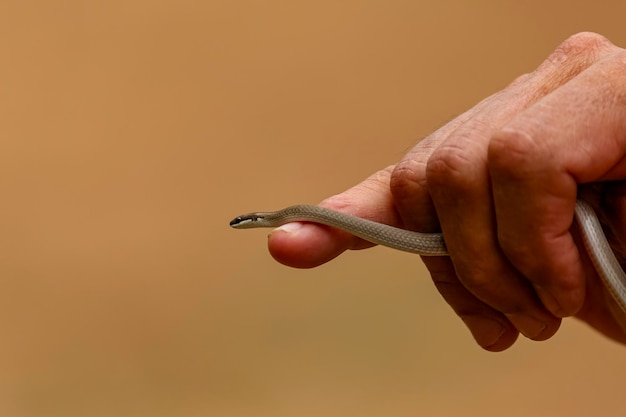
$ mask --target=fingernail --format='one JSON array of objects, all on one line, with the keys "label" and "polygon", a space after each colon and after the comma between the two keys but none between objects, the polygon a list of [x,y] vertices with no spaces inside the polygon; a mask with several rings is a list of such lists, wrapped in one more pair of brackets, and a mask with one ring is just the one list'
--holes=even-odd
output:
[{"label": "fingernail", "polygon": [[542,303],[546,308],[549,312],[558,317],[564,317],[564,313],[562,307],[557,301],[555,297],[548,291],[540,287],[535,286],[536,291]]},{"label": "fingernail", "polygon": [[275,229],[270,232],[270,235],[277,231],[284,232],[289,234],[293,234],[299,232],[302,228],[302,223],[298,222],[291,222],[283,225]]},{"label": "fingernail", "polygon": [[526,337],[532,340],[542,338],[543,333],[547,326],[544,322],[537,319],[531,316],[523,314],[507,314],[507,317],[511,322],[518,330],[521,333]]},{"label": "fingernail", "polygon": [[462,319],[472,333],[473,337],[479,345],[486,348],[495,345],[506,330],[500,322],[480,316],[464,316]]}]

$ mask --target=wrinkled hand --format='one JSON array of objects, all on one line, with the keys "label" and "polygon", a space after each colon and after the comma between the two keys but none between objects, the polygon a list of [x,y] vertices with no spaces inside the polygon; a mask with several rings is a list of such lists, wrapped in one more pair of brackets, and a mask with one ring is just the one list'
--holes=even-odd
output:
[{"label": "wrinkled hand", "polygon": [[[617,240],[626,236],[626,190],[618,180],[626,179],[626,52],[599,35],[584,32],[567,39],[536,71],[521,76],[503,90],[491,96],[421,141],[398,163],[375,174],[350,190],[325,200],[322,205],[395,226],[426,232],[443,231],[450,258],[423,258],[439,291],[468,327],[479,345],[488,350],[501,351],[512,345],[520,333],[533,340],[546,340],[556,333],[563,317],[576,316],[611,338],[626,343],[626,335],[613,316],[611,302],[571,226],[576,196],[583,189],[609,222]],[[312,267],[328,261],[347,249],[361,249],[371,245],[348,234],[315,225],[291,224],[270,236],[269,245],[272,254],[279,262],[296,267]]]}]

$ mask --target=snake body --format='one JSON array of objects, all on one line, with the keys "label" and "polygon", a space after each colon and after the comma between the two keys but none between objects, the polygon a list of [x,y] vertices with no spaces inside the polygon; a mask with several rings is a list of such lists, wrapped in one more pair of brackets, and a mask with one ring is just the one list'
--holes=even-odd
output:
[{"label": "snake body", "polygon": [[[448,255],[443,236],[439,233],[423,233],[408,231],[314,205],[297,205],[273,212],[256,212],[238,216],[229,223],[232,227],[240,229],[268,227],[277,227],[287,223],[301,221],[318,223],[340,229],[370,242],[403,251],[426,256],[444,256]],[[575,217],[581,233],[585,247],[604,285],[621,310],[626,316],[626,275],[610,247],[597,216],[589,204],[579,199],[575,207]]]}]

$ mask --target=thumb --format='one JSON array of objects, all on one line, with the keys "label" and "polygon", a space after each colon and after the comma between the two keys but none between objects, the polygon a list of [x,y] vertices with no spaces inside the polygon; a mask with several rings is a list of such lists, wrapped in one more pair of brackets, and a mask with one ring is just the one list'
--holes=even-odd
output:
[{"label": "thumb", "polygon": [[[311,268],[330,261],[348,249],[360,249],[371,247],[372,244],[345,232],[318,224],[297,222],[290,223],[273,230],[269,235],[268,246],[270,252],[274,259],[285,265],[298,268]],[[372,175],[357,185],[342,193],[326,199],[320,203],[321,206],[378,222],[400,227],[400,220],[395,211],[389,185],[390,177],[394,166],[390,166]]]}]

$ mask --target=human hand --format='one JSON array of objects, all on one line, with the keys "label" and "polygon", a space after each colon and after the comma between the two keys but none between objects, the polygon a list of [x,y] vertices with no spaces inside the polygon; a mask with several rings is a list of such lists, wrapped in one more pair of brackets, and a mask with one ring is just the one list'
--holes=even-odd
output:
[{"label": "human hand", "polygon": [[[383,223],[424,232],[443,231],[450,258],[423,258],[439,291],[469,328],[478,344],[487,350],[500,351],[510,347],[521,333],[532,340],[546,340],[557,332],[562,317],[576,316],[611,338],[626,343],[626,334],[613,314],[615,309],[571,226],[577,193],[584,188],[587,198],[610,224],[617,242],[626,237],[626,188],[618,181],[626,178],[626,52],[599,35],[583,33],[572,37],[559,46],[536,71],[521,76],[503,90],[491,96],[421,141],[397,164],[380,171],[348,191],[325,200],[322,205]],[[361,249],[371,245],[344,232],[313,225],[289,224],[270,235],[269,250],[279,262],[296,267],[314,267],[332,259],[347,249]]]}]

